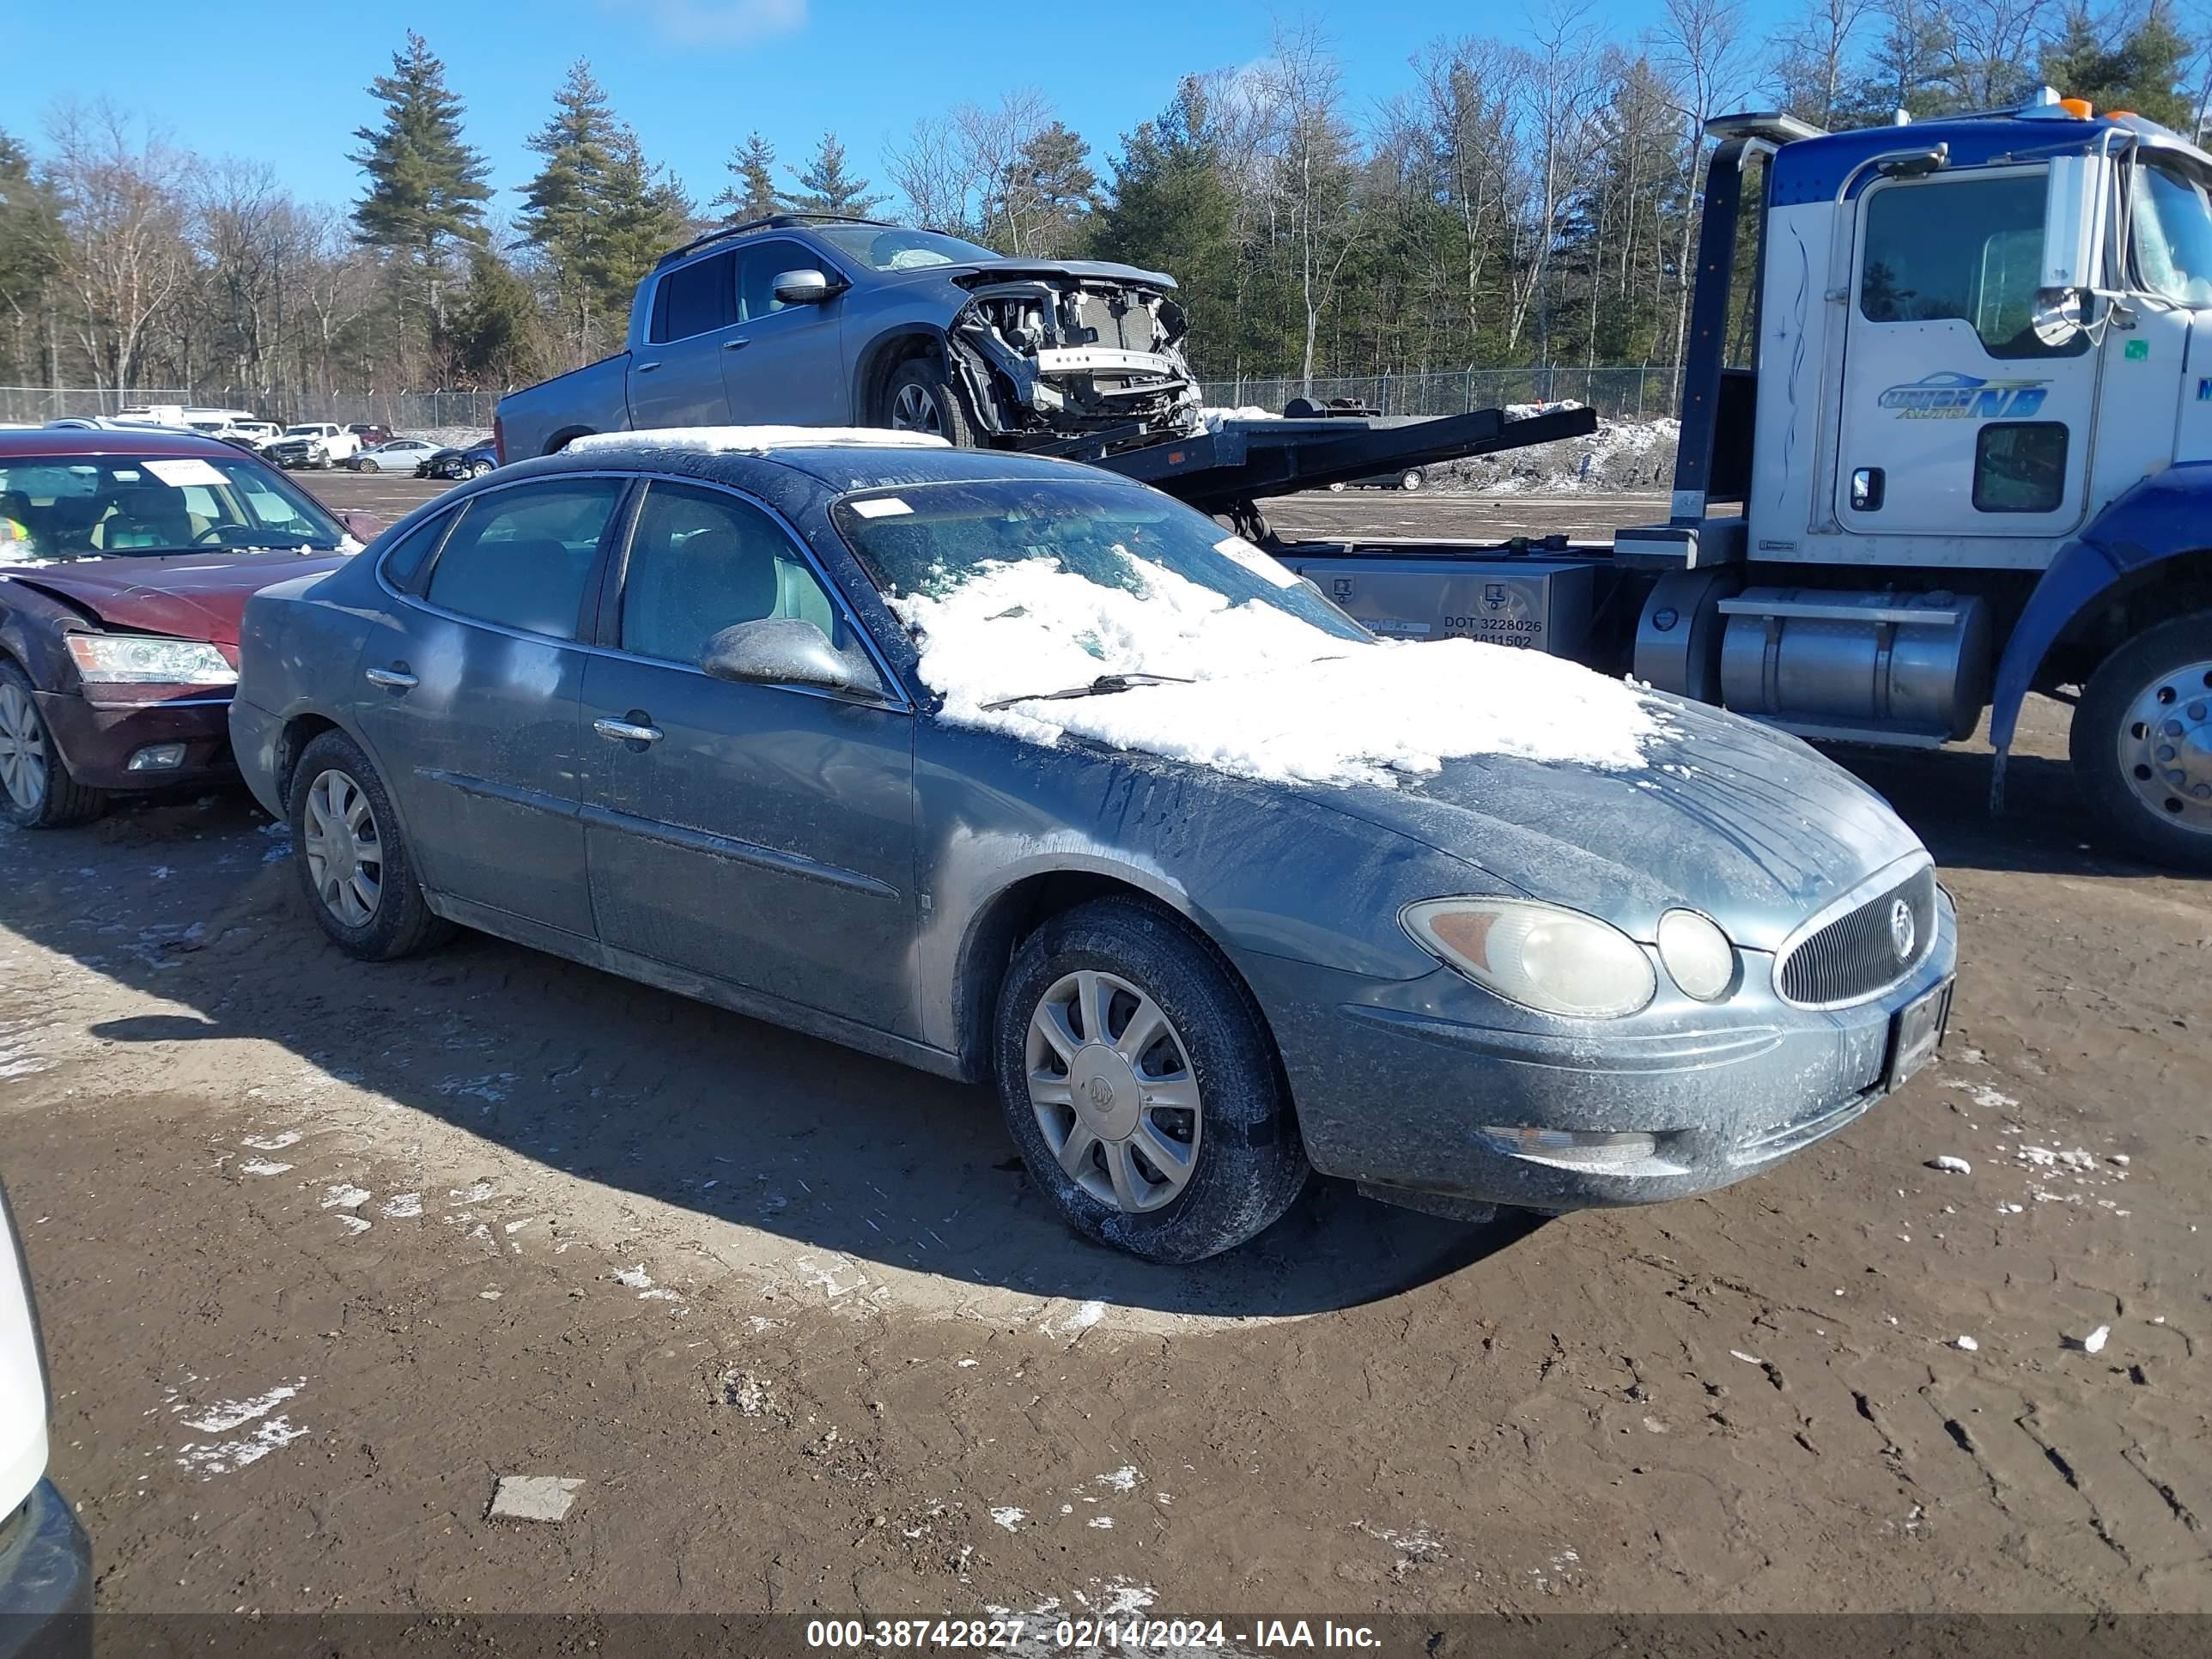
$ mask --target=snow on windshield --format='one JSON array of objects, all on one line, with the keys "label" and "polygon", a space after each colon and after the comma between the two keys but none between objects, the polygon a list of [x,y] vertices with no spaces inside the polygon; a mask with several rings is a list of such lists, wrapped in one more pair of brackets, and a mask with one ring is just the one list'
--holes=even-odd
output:
[{"label": "snow on windshield", "polygon": [[[890,606],[917,639],[921,680],[944,698],[943,720],[1051,745],[1067,735],[1267,781],[1393,787],[1401,779],[1436,772],[1446,759],[1487,753],[1623,770],[1644,766],[1645,746],[1662,732],[1651,704],[1629,685],[1542,653],[1463,640],[1411,643],[1342,639],[1265,602],[1242,603],[1120,549],[1133,579],[1127,588],[1094,582],[1046,559],[986,562],[950,591],[889,598]],[[1086,685],[1105,673],[1171,675],[1194,684],[1151,685],[1080,699],[1041,700],[1036,693]]]}]

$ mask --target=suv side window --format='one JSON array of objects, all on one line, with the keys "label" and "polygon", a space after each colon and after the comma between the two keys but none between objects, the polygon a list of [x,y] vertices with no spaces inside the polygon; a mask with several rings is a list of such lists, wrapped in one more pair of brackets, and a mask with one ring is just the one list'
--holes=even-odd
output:
[{"label": "suv side window", "polygon": [[726,327],[733,320],[733,252],[726,251],[674,268],[661,277],[656,291],[651,341],[657,343],[674,342]]},{"label": "suv side window", "polygon": [[563,640],[576,638],[582,606],[599,547],[625,487],[619,478],[583,478],[515,487],[473,498],[438,555],[425,595],[430,604],[475,619]]},{"label": "suv side window", "polygon": [[650,486],[631,538],[623,586],[620,633],[621,649],[661,660],[697,665],[715,633],[737,623],[776,617],[799,617],[812,622],[842,650],[854,645],[840,611],[798,546],[768,514],[740,500],[711,490],[655,482]]},{"label": "suv side window", "polygon": [[2077,355],[2089,347],[2088,332],[2078,331],[2059,348],[2046,347],[2033,335],[2031,321],[2039,271],[2047,179],[2039,172],[1984,179],[1960,178],[1887,186],[1870,192],[1867,200],[1859,302],[1863,318],[1870,322],[1920,322],[1956,318],[1972,324],[1989,355],[1998,359]]},{"label": "suv side window", "polygon": [[800,242],[779,239],[745,245],[737,251],[738,321],[750,321],[790,307],[775,298],[773,288],[775,278],[786,271],[805,269],[819,270],[834,279],[836,273],[823,257]]}]

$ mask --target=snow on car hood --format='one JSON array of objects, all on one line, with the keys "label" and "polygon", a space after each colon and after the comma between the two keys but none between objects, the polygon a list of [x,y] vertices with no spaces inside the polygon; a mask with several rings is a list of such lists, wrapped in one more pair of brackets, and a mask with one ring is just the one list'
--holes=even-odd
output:
[{"label": "snow on car hood", "polygon": [[[1270,781],[1388,787],[1441,769],[1449,758],[1492,754],[1622,771],[1644,768],[1646,749],[1664,732],[1656,704],[1632,687],[1557,657],[1469,641],[1407,643],[1343,639],[1263,602],[1241,603],[1123,550],[1133,580],[1127,588],[1097,583],[1042,559],[987,564],[948,592],[896,597],[889,604],[916,638],[921,681],[943,698],[942,720],[1052,745],[1068,736]],[[1103,674],[1140,672],[1191,680],[1076,699],[1043,700],[1036,694],[1085,685]]]}]

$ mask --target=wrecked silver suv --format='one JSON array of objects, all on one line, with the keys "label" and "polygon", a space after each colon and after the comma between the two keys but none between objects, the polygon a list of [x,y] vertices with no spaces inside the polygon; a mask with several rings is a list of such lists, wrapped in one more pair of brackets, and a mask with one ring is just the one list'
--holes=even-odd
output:
[{"label": "wrecked silver suv", "polygon": [[1171,277],[1109,263],[1011,258],[941,234],[869,221],[808,215],[783,215],[715,232],[665,257],[638,287],[625,351],[502,399],[497,434],[506,459],[555,453],[586,433],[724,424],[890,427],[937,433],[959,445],[1038,448],[1074,436],[1150,438],[1189,431],[1197,424],[1198,391],[1179,348],[1185,329]]}]

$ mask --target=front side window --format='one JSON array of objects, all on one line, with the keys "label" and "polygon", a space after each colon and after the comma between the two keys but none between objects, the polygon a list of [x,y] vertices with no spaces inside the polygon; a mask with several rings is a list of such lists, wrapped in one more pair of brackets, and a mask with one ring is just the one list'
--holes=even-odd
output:
[{"label": "front side window", "polygon": [[792,617],[812,622],[842,650],[851,643],[840,613],[796,544],[767,514],[743,501],[714,491],[655,483],[650,488],[632,536],[624,581],[619,641],[623,650],[667,661],[697,665],[714,634],[738,623]]},{"label": "front side window", "polygon": [[429,603],[471,618],[560,639],[576,638],[584,599],[599,545],[624,487],[617,478],[588,478],[519,487],[475,497],[439,554],[425,595]]},{"label": "front side window", "polygon": [[1870,192],[1867,199],[1860,292],[1860,313],[1871,323],[1902,323],[1958,319],[1972,325],[1988,355],[2002,359],[2075,355],[2088,349],[2088,337],[2080,331],[2055,349],[2039,341],[2031,325],[2040,274],[2047,176],[2039,172],[1988,178],[1957,178],[1887,186]]},{"label": "front side window", "polygon": [[[737,273],[738,321],[750,321],[788,307],[774,295],[774,284],[777,276],[787,271],[805,269],[823,270],[824,261],[803,245],[786,239],[747,245],[738,251]],[[835,278],[836,272],[825,270],[823,275]]]},{"label": "front side window", "polygon": [[258,550],[330,551],[347,544],[344,528],[302,491],[256,461],[245,459],[102,456],[14,459],[0,465],[0,559],[44,562]]},{"label": "front side window", "polygon": [[2133,169],[2131,212],[2136,275],[2146,290],[2191,308],[2212,306],[2212,197],[2203,175],[2178,161],[2153,156]]}]

